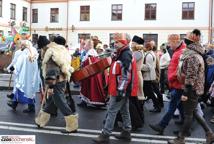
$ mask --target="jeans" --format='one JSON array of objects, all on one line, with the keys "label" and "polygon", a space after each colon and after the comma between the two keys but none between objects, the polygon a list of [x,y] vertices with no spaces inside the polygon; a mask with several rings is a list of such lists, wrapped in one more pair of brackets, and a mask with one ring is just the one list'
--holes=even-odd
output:
[{"label": "jeans", "polygon": [[120,111],[121,117],[122,117],[123,125],[123,130],[127,131],[131,131],[131,122],[129,110],[129,98],[127,96],[123,98],[118,102],[116,102],[116,96],[111,96],[109,102],[109,106],[108,108],[106,121],[104,125],[104,127],[102,131],[105,135],[110,135],[114,127],[114,125],[117,113]]},{"label": "jeans", "polygon": [[180,112],[182,117],[183,117],[183,113],[182,115],[183,111],[181,101],[181,97],[183,93],[183,90],[173,89],[171,91],[171,97],[170,102],[169,104],[167,113],[166,113],[160,122],[159,125],[164,128],[168,125],[173,116],[176,109],[177,108],[178,108]]}]

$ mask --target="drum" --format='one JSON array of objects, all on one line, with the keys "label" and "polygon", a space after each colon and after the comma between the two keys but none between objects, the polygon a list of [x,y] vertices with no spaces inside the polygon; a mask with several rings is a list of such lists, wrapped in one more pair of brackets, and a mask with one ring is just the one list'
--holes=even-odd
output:
[{"label": "drum", "polygon": [[108,58],[104,58],[92,64],[86,66],[81,69],[76,71],[72,74],[71,79],[72,80],[75,82],[77,82],[85,79],[95,75],[99,73],[104,71],[106,68],[110,67],[112,61],[111,57],[106,57]]}]

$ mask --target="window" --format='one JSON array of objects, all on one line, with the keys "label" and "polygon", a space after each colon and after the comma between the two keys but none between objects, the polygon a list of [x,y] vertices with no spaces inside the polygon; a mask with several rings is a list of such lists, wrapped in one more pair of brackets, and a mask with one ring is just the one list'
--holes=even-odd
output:
[{"label": "window", "polygon": [[180,39],[183,40],[184,40],[184,39],[186,36],[186,34],[180,34]]},{"label": "window", "polygon": [[51,8],[50,18],[50,22],[53,23],[57,23],[59,19],[59,9],[57,8]]},{"label": "window", "polygon": [[90,6],[80,6],[80,21],[90,21]]},{"label": "window", "polygon": [[114,46],[114,38],[113,40],[114,36],[114,33],[110,33],[109,36],[109,44],[110,48],[113,48]]},{"label": "window", "polygon": [[16,5],[12,3],[10,5],[10,19],[11,19],[15,20],[16,18]]},{"label": "window", "polygon": [[154,3],[152,4],[145,4],[145,20],[156,20],[156,4]]},{"label": "window", "polygon": [[37,44],[39,35],[37,34],[32,34],[32,41],[33,45],[36,45]]},{"label": "window", "polygon": [[78,41],[80,44],[80,40],[83,39],[83,40],[90,39],[91,38],[91,34],[89,33],[79,33],[78,36]]},{"label": "window", "polygon": [[27,23],[27,8],[25,7],[23,7],[23,21],[26,21]]},{"label": "window", "polygon": [[49,39],[52,43],[53,42],[55,37],[60,36],[59,34],[49,34]]},{"label": "window", "polygon": [[32,9],[32,23],[38,23],[38,9]]},{"label": "window", "polygon": [[12,34],[12,32],[10,31],[8,31],[8,36],[11,36]]},{"label": "window", "polygon": [[4,31],[2,30],[0,30],[0,35],[3,36],[4,35]]},{"label": "window", "polygon": [[157,47],[158,41],[158,34],[143,34],[143,39],[145,40],[145,44],[147,42],[153,41],[151,40],[155,41]]},{"label": "window", "polygon": [[112,7],[112,21],[117,21],[122,20],[122,4],[113,4]]},{"label": "window", "polygon": [[195,3],[193,2],[183,2],[182,5],[182,19],[194,19],[194,15]]},{"label": "window", "polygon": [[2,17],[2,0],[0,0],[0,17]]}]

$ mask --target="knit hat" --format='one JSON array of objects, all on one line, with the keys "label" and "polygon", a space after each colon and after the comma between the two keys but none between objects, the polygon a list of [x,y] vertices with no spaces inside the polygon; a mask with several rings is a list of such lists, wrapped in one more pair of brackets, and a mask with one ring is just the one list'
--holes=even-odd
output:
[{"label": "knit hat", "polygon": [[132,42],[136,42],[138,44],[143,45],[144,43],[144,39],[143,39],[140,37],[135,35],[132,40]]},{"label": "knit hat", "polygon": [[125,45],[127,45],[130,41],[130,36],[126,33],[115,33],[113,37],[114,41],[117,41]]},{"label": "knit hat", "polygon": [[44,47],[50,43],[50,42],[47,38],[46,36],[39,36],[39,38],[37,42],[38,46],[39,50],[40,49]]}]

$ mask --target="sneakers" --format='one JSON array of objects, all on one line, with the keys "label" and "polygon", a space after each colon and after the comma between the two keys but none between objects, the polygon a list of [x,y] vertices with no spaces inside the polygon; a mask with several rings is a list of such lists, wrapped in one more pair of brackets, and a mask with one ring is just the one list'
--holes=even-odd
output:
[{"label": "sneakers", "polygon": [[92,140],[94,141],[94,142],[98,144],[108,144],[109,142],[109,135],[102,133],[96,138]]},{"label": "sneakers", "polygon": [[158,134],[161,134],[162,135],[164,131],[164,128],[158,124],[153,125],[151,124],[148,125],[155,131],[160,133]]},{"label": "sneakers", "polygon": [[128,131],[123,131],[119,134],[121,135],[115,135],[114,137],[118,139],[129,141],[131,141],[131,133]]},{"label": "sneakers", "polygon": [[16,108],[18,104],[18,102],[14,101],[9,101],[8,100],[7,105],[13,109],[14,110],[16,110]]},{"label": "sneakers", "polygon": [[178,137],[172,140],[170,140],[169,139],[168,144],[185,144],[185,141],[184,137]]},{"label": "sneakers", "polygon": [[24,110],[23,109],[23,113],[35,113],[35,105],[33,104],[28,104],[28,108]]},{"label": "sneakers", "polygon": [[14,98],[14,94],[12,93],[10,94],[9,95],[8,93],[7,98],[12,99]]}]

